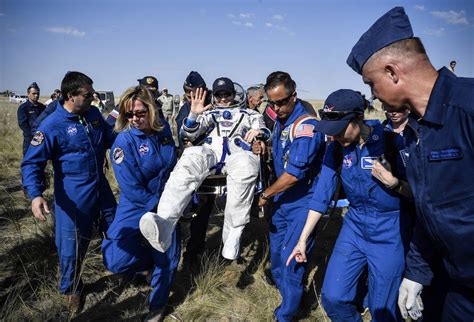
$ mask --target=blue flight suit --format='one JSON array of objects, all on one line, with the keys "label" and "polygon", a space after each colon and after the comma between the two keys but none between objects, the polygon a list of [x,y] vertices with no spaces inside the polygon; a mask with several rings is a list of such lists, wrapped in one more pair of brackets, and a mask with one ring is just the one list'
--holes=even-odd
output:
[{"label": "blue flight suit", "polygon": [[37,105],[33,105],[28,99],[27,101],[20,105],[17,111],[17,117],[19,126],[23,133],[23,155],[25,155],[30,143],[34,133],[33,125],[38,116],[45,110],[45,106],[42,103],[38,102]]},{"label": "blue flight suit", "polygon": [[[322,290],[322,303],[331,321],[362,321],[360,314],[357,310],[354,301],[356,297],[358,282],[364,269],[368,264],[369,286],[368,304],[374,321],[394,321],[401,318],[397,310],[398,290],[401,280],[405,262],[403,235],[408,228],[403,217],[409,215],[400,212],[401,198],[397,193],[388,189],[371,175],[372,161],[384,153],[384,127],[379,123],[372,126],[372,132],[361,150],[359,143],[342,148],[343,157],[340,178],[349,203],[349,209],[344,217],[344,221],[327,268]],[[314,190],[314,194],[308,208],[324,214],[327,210],[337,185],[337,163],[334,159],[334,147],[335,143],[328,145],[319,179]],[[397,147],[400,152],[397,156],[398,179],[404,179],[405,170],[403,161],[405,157],[402,138],[398,136]],[[366,125],[372,124],[366,121]]]},{"label": "blue flight suit", "polygon": [[104,262],[107,268],[114,273],[132,274],[153,269],[151,285],[153,289],[150,298],[150,310],[157,310],[164,306],[167,302],[175,272],[179,263],[180,253],[179,227],[174,231],[172,245],[165,253],[155,250],[142,236],[139,229],[139,220],[146,212],[155,211],[166,182],[176,162],[176,150],[169,125],[166,123],[163,131],[148,136],[136,128],[132,128],[119,134],[111,150],[111,158],[116,178],[121,190],[118,209],[114,220],[107,233],[108,238],[103,241]]},{"label": "blue flight suit", "polygon": [[46,119],[41,123],[32,140],[22,163],[23,185],[31,199],[42,195],[44,188],[42,184],[47,160],[52,160],[54,172],[54,185],[56,240],[61,270],[60,290],[61,294],[78,294],[81,290],[79,269],[86,252],[92,233],[94,223],[101,218],[105,218],[108,224],[112,221],[116,208],[116,202],[112,192],[103,172],[103,165],[106,149],[111,146],[113,138],[111,129],[104,121],[100,113],[96,108],[91,108],[81,116],[70,113],[59,103],[56,110]]},{"label": "blue flight suit", "polygon": [[[304,107],[298,100],[290,117],[285,122],[278,119],[275,123],[273,135],[273,156],[276,174],[278,178],[285,172],[296,177],[298,181],[295,185],[283,192],[276,195],[274,200],[272,220],[270,228],[270,254],[272,275],[282,297],[282,302],[274,313],[278,321],[291,321],[298,310],[303,292],[303,277],[306,265],[293,260],[288,267],[285,263],[297,243],[306,221],[308,210],[308,203],[312,194],[312,181],[316,179],[320,169],[325,146],[324,135],[313,130],[318,121],[311,119],[302,123],[304,136],[295,135],[292,142],[290,136],[294,122],[303,115],[310,115]],[[310,254],[313,246],[313,238],[309,238],[307,244],[307,253]]]},{"label": "blue flight suit", "polygon": [[429,266],[431,260],[437,257],[442,258],[449,277],[450,288],[445,301],[443,319],[451,319],[459,321],[473,321],[474,315],[474,157],[474,79],[458,77],[446,68],[442,68],[431,93],[425,114],[421,119],[412,114],[404,131],[410,156],[407,165],[407,176],[414,195],[417,209],[417,225],[407,258],[405,277],[424,285],[429,285],[433,276],[432,271]]}]

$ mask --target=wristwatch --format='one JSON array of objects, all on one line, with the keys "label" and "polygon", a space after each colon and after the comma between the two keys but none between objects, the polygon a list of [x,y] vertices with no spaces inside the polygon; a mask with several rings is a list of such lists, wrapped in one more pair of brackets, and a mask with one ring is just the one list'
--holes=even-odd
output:
[{"label": "wristwatch", "polygon": [[262,199],[267,201],[271,198],[264,193],[266,192],[262,192],[260,198],[262,198]]}]

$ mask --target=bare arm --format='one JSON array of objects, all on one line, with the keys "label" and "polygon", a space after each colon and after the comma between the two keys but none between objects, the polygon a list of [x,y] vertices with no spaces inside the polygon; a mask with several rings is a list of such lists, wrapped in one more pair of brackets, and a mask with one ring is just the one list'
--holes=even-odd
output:
[{"label": "bare arm", "polygon": [[305,262],[307,261],[306,254],[306,246],[307,240],[319,221],[322,215],[321,213],[311,210],[309,210],[305,225],[300,236],[299,240],[297,244],[288,258],[286,265],[288,266],[293,258],[299,263]]}]

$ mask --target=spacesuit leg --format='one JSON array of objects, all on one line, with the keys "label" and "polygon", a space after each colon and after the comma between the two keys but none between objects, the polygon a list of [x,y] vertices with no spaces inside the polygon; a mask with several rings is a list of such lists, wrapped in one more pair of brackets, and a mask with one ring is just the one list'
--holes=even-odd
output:
[{"label": "spacesuit leg", "polygon": [[257,156],[247,151],[241,151],[243,152],[233,153],[226,158],[226,165],[224,170],[227,174],[227,196],[224,216],[223,237],[223,246],[222,255],[224,258],[233,260],[238,258],[239,254],[240,242],[241,234],[247,222],[248,224],[250,217],[250,211],[254,195],[255,185],[258,174],[259,161]]}]

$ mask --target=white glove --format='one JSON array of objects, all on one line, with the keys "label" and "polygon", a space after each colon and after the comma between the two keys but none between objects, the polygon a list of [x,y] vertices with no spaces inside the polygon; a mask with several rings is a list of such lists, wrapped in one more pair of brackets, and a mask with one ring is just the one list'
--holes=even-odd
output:
[{"label": "white glove", "polygon": [[407,319],[409,314],[413,320],[416,320],[422,316],[423,304],[420,295],[423,288],[423,285],[405,278],[404,278],[400,286],[399,290],[398,305],[403,319]]}]

